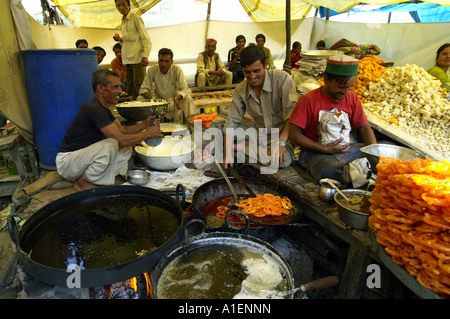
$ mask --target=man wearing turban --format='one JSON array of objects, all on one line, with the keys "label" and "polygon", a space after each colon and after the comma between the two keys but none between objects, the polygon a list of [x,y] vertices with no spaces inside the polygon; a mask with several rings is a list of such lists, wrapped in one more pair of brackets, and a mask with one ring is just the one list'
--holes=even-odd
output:
[{"label": "man wearing turban", "polygon": [[206,42],[205,51],[199,53],[197,60],[196,86],[200,87],[204,87],[205,85],[212,86],[222,84],[228,85],[232,84],[232,73],[226,70],[225,64],[221,61],[219,54],[215,52],[216,50],[217,40],[210,38]]}]

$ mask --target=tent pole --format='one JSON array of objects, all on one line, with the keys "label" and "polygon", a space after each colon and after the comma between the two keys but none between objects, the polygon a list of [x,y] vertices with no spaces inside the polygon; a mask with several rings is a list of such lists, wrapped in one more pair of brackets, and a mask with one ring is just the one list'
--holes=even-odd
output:
[{"label": "tent pole", "polygon": [[290,66],[291,59],[290,55],[291,39],[291,4],[290,0],[286,0],[286,19],[285,17],[286,23],[286,54],[285,63],[283,63],[287,66]]},{"label": "tent pole", "polygon": [[204,43],[206,43],[207,37],[208,39],[209,26],[210,22],[211,6],[211,0],[208,3],[207,13],[206,22],[205,39]]}]

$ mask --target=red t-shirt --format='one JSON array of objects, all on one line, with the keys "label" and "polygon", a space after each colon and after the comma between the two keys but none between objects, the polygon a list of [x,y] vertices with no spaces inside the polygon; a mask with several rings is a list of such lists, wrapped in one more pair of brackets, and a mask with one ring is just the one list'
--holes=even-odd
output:
[{"label": "red t-shirt", "polygon": [[319,124],[318,118],[320,110],[330,111],[335,108],[340,111],[346,112],[349,116],[350,122],[352,129],[356,129],[369,123],[357,94],[350,90],[341,101],[336,102],[325,96],[322,92],[322,87],[320,87],[307,93],[299,99],[290,117],[289,122],[303,129],[303,134],[310,139],[316,142],[319,138],[317,129]]},{"label": "red t-shirt", "polygon": [[[301,59],[301,55],[299,54],[298,54],[293,58],[291,58],[291,67],[299,69],[299,65],[294,64]],[[291,55],[295,52],[293,51],[295,50],[291,49]]]}]

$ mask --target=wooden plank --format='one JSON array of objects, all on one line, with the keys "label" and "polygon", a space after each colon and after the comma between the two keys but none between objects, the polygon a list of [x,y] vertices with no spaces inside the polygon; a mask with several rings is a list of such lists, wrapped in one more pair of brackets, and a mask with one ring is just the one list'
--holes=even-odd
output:
[{"label": "wooden plank", "polygon": [[339,289],[338,298],[343,299],[359,299],[361,295],[363,289],[366,282],[365,277],[367,276],[366,269],[371,260],[366,254],[365,252],[358,249],[355,245],[351,245],[349,249],[346,265],[340,279],[340,285]]}]

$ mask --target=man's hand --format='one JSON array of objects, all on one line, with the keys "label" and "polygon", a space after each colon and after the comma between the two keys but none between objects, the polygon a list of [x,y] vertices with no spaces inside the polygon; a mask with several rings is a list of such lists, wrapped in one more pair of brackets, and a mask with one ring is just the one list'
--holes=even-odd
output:
[{"label": "man's hand", "polygon": [[146,93],[142,94],[143,97],[147,99],[153,99],[153,96],[149,93],[151,92],[144,92]]},{"label": "man's hand", "polygon": [[286,147],[278,144],[269,150],[268,155],[272,157],[271,158],[272,163],[276,163],[274,162],[278,161],[278,165],[280,166],[285,162],[286,158]]},{"label": "man's hand", "polygon": [[147,125],[147,129],[150,125],[150,121],[153,120],[154,125],[151,126],[154,126],[159,127],[160,125],[160,117],[156,118],[156,116],[148,116],[146,120]]},{"label": "man's hand", "polygon": [[152,138],[163,137],[163,132],[164,131],[160,130],[159,125],[157,126],[148,126],[145,132],[146,132],[147,137],[145,138]]},{"label": "man's hand", "polygon": [[324,149],[323,153],[330,154],[341,154],[346,152],[349,150],[351,143],[351,142],[348,143],[343,145],[339,145],[343,140],[343,138],[341,138],[324,146]]},{"label": "man's hand", "polygon": [[144,68],[145,67],[148,65],[148,58],[144,57],[141,59],[141,64]]}]

